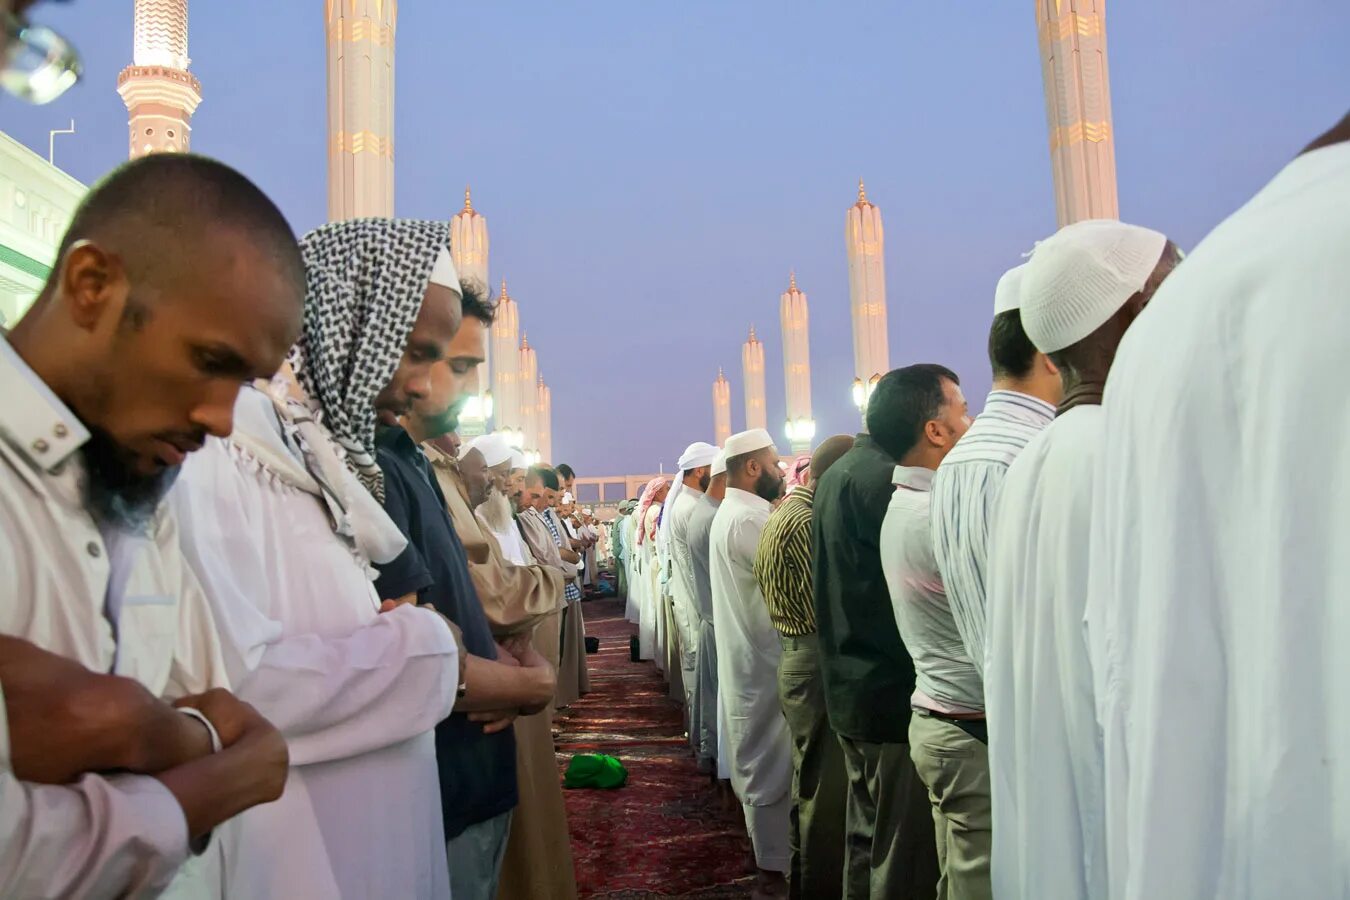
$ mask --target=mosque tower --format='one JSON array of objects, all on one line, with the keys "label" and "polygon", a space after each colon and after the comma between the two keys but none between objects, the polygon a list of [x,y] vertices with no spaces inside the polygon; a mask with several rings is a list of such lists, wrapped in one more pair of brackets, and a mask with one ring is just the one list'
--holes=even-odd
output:
[{"label": "mosque tower", "polygon": [[528,452],[539,450],[539,393],[537,389],[538,375],[538,367],[536,351],[528,344],[528,335],[523,335],[518,355],[520,361],[518,370],[519,388],[520,429],[523,433],[523,449]]},{"label": "mosque tower", "polygon": [[[488,265],[489,247],[488,229],[485,217],[473,208],[470,191],[466,185],[463,209],[451,219],[451,252],[457,273],[463,282],[477,286],[485,295],[489,289]],[[487,420],[493,416],[492,369],[493,341],[489,339],[486,360],[471,373],[466,387],[470,396],[460,416],[462,437],[469,438],[487,431]]]},{"label": "mosque tower", "polygon": [[860,409],[864,408],[869,386],[889,371],[886,294],[884,264],[884,235],[880,209],[867,200],[864,184],[860,179],[857,202],[849,208],[846,218],[846,239],[855,364],[854,400]]},{"label": "mosque tower", "polygon": [[1036,0],[1038,39],[1043,74],[1050,153],[1059,227],[1089,218],[1119,218],[1105,26],[1105,0]]},{"label": "mosque tower", "polygon": [[780,305],[787,419],[786,428],[788,438],[794,453],[803,453],[810,450],[815,434],[815,423],[812,419],[807,295],[798,288],[793,272],[787,291],[781,295]]},{"label": "mosque tower", "polygon": [[519,307],[509,294],[503,279],[499,296],[496,317],[490,331],[491,352],[495,363],[491,372],[494,409],[495,429],[516,431],[524,427],[520,417],[519,332]]},{"label": "mosque tower", "polygon": [[552,417],[551,390],[544,381],[542,374],[538,377],[537,391],[538,401],[537,405],[538,413],[538,450],[541,462],[552,464],[553,460],[552,451]]},{"label": "mosque tower", "polygon": [[337,221],[366,216],[392,216],[394,211],[394,53],[397,13],[397,0],[324,0],[327,55],[329,219]]},{"label": "mosque tower", "polygon": [[200,81],[189,72],[187,0],[135,0],[133,63],[120,72],[117,89],[129,113],[129,158],[135,158],[157,152],[187,152],[190,148],[191,117],[202,100]]},{"label": "mosque tower", "polygon": [[764,348],[762,343],[758,341],[753,325],[751,326],[748,339],[743,346],[742,354],[745,400],[746,429],[767,429]]},{"label": "mosque tower", "polygon": [[731,387],[720,367],[718,376],[713,386],[714,426],[715,442],[718,447],[723,447],[732,433],[731,414]]}]

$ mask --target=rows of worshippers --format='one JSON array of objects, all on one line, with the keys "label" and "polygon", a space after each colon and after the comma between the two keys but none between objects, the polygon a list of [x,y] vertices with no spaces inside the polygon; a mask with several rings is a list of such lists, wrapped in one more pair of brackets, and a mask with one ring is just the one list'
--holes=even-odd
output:
[{"label": "rows of worshippers", "polygon": [[722,450],[695,443],[680,460],[678,480],[656,479],[618,522],[615,537],[643,655],[663,667],[686,701],[692,750],[740,799],[759,872],[755,895],[858,900],[1345,897],[1350,889],[1349,640],[1350,438],[1338,376],[1350,348],[1350,118],[1345,119],[1211,234],[1187,259],[1161,232],[1112,220],[1081,221],[1056,231],[997,282],[988,346],[994,386],[973,423],[956,373],[941,365],[910,365],[882,377],[865,411],[866,433],[824,440],[787,494],[771,435],[760,430],[733,435]]},{"label": "rows of worshippers", "polygon": [[252,898],[574,898],[577,893],[551,726],[553,712],[588,690],[581,599],[596,579],[597,524],[565,494],[575,473],[526,463],[496,434],[458,446],[456,412],[485,353],[494,306],[478,284],[462,284],[451,261],[449,223],[371,218],[324,225],[298,240],[275,205],[242,174],[204,157],[162,153],[126,164],[93,187],[73,217],[41,296],[0,344],[0,685],[0,896],[17,897],[178,896]]}]

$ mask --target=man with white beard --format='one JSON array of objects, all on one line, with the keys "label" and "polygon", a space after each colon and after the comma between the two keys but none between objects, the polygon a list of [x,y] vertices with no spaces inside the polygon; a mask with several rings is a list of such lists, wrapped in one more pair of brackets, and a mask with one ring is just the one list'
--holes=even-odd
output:
[{"label": "man with white beard", "polygon": [[[995,897],[1096,898],[1106,896],[1105,838],[1102,832],[1102,754],[1083,621],[1088,594],[1088,533],[1092,520],[1093,466],[1100,448],[1102,392],[1118,343],[1180,259],[1178,250],[1162,233],[1112,220],[1088,220],[1069,225],[1038,245],[1025,269],[1021,293],[1021,321],[1029,338],[1059,369],[1064,391],[1054,421],[1029,442],[1008,470],[994,521],[990,551],[985,689],[992,809],[991,880]],[[1147,482],[1137,482],[1134,490],[1151,490]]]},{"label": "man with white beard", "polygon": [[710,537],[711,579],[719,669],[719,688],[725,707],[733,788],[743,807],[759,873],[753,897],[786,897],[790,856],[789,825],[792,771],[790,738],[777,693],[777,672],[782,646],[771,620],[753,569],[759,539],[772,510],[772,501],[782,495],[784,477],[771,436],[761,428],[734,435],[726,443],[728,487],[726,496],[714,519]]}]

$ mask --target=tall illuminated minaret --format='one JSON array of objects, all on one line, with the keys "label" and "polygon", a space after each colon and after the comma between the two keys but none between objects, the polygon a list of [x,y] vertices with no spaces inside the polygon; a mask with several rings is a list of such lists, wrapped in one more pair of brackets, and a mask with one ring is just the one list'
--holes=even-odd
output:
[{"label": "tall illuminated minaret", "polygon": [[886,293],[884,263],[884,235],[880,209],[867,200],[864,184],[860,179],[857,202],[846,213],[846,239],[855,364],[855,394],[858,385],[866,385],[889,370]]},{"label": "tall illuminated minaret", "polygon": [[[463,209],[451,219],[451,252],[457,273],[462,281],[477,287],[486,295],[489,281],[488,271],[489,241],[486,218],[473,208],[470,191],[466,185]],[[491,407],[493,341],[489,340],[486,360],[471,373],[467,387],[471,397],[460,416],[461,427],[460,434],[463,438],[473,437],[487,430],[488,411]]]},{"label": "tall illuminated minaret", "polygon": [[767,429],[767,423],[764,350],[763,344],[757,339],[753,325],[751,326],[748,339],[743,345],[742,351],[745,403],[746,429]]},{"label": "tall illuminated minaret", "polygon": [[1119,218],[1105,27],[1105,0],[1036,0],[1036,12],[1058,224],[1062,226],[1088,218]]},{"label": "tall illuminated minaret", "polygon": [[187,152],[190,148],[191,117],[202,100],[200,81],[189,72],[187,0],[135,0],[133,63],[119,73],[117,89],[129,113],[129,157],[135,158],[156,152]]},{"label": "tall illuminated minaret", "polygon": [[810,449],[815,433],[815,424],[812,418],[807,295],[799,289],[792,272],[788,290],[781,295],[780,304],[787,420],[786,432],[793,451],[800,454]]},{"label": "tall illuminated minaret", "polygon": [[492,389],[494,397],[494,424],[496,430],[521,429],[523,424],[520,418],[519,381],[519,305],[510,297],[503,279],[499,296],[496,316],[490,332],[493,358],[495,362],[492,372]]},{"label": "tall illuminated minaret", "polygon": [[518,371],[519,383],[518,398],[524,449],[528,451],[539,451],[539,411],[537,383],[538,377],[538,365],[536,351],[528,344],[528,335],[523,335],[518,354],[520,362]]},{"label": "tall illuminated minaret", "polygon": [[394,211],[394,53],[398,0],[324,0],[327,54],[329,218],[334,221],[366,216],[392,216]]},{"label": "tall illuminated minaret", "polygon": [[549,463],[553,462],[552,451],[552,416],[551,391],[540,373],[537,386],[538,450],[542,462]]},{"label": "tall illuminated minaret", "polygon": [[715,442],[718,447],[723,447],[732,433],[731,414],[731,388],[721,368],[713,385],[714,426]]}]

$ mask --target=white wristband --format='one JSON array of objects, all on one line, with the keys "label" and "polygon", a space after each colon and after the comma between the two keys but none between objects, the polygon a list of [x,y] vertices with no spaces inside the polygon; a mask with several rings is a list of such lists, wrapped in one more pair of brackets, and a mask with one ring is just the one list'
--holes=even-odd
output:
[{"label": "white wristband", "polygon": [[210,737],[212,752],[217,753],[223,749],[223,745],[217,730],[207,717],[197,709],[190,707],[179,707],[178,711],[199,721],[206,729]]}]

